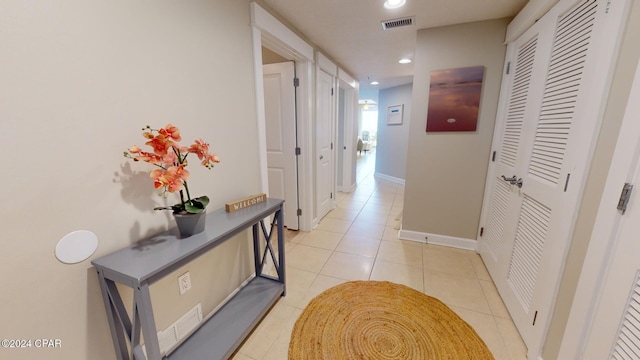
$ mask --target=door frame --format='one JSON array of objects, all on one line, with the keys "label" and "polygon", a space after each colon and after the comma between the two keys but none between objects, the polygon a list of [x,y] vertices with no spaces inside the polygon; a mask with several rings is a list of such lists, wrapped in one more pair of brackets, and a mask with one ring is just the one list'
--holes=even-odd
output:
[{"label": "door frame", "polygon": [[[565,331],[561,344],[559,358],[579,358],[585,346],[585,342],[589,333],[598,303],[615,246],[611,245],[619,228],[622,216],[616,207],[623,184],[633,176],[632,171],[640,149],[640,124],[634,115],[640,113],[640,102],[631,99],[640,99],[640,60],[636,65],[635,75],[632,85],[614,153],[592,232],[573,301],[569,317],[565,329],[581,329],[577,331]],[[637,193],[631,196],[639,196]]]},{"label": "door frame", "polygon": [[314,52],[313,47],[297,35],[256,3],[250,3],[254,62],[255,84],[258,137],[258,147],[260,170],[260,188],[262,192],[268,193],[268,179],[265,112],[262,63],[262,45],[289,60],[295,61],[296,74],[300,81],[300,85],[297,90],[298,145],[301,150],[298,161],[299,207],[302,211],[299,221],[299,230],[306,231],[312,230],[314,207],[312,194],[314,189],[313,170],[312,127],[312,123],[314,106],[311,100],[314,93]]},{"label": "door frame", "polygon": [[344,148],[342,152],[342,162],[343,166],[342,170],[342,186],[339,190],[343,192],[350,192],[354,191],[357,185],[354,168],[356,163],[356,148],[357,124],[356,117],[359,109],[358,102],[358,97],[359,83],[341,69],[338,69],[338,88],[345,90],[345,97],[344,104],[340,104],[338,99],[338,111],[343,105],[344,114],[343,144]]},{"label": "door frame", "polygon": [[[329,120],[331,124],[330,137],[332,148],[330,160],[331,164],[331,192],[333,195],[330,200],[330,211],[336,207],[336,193],[337,183],[336,170],[337,158],[335,148],[336,143],[337,103],[337,85],[338,66],[322,53],[316,51],[316,85],[318,77],[321,71],[325,73],[331,77],[332,94],[330,100],[330,109],[329,113],[331,117]],[[315,216],[313,222],[313,228],[317,227],[320,221],[326,214],[321,211],[320,191],[321,187],[316,182],[316,203]],[[317,156],[320,149],[317,139],[314,139],[315,147],[315,177],[316,181],[321,178],[319,175],[320,163]],[[316,105],[316,113],[314,125],[317,125],[319,110]],[[318,96],[317,92],[313,102],[318,103]]]},{"label": "door frame", "polygon": [[[275,190],[274,185],[282,190],[280,199],[285,199],[284,208],[284,226],[291,230],[299,230],[299,217],[296,212],[299,207],[298,174],[298,161],[295,151],[297,144],[296,98],[294,81],[295,75],[295,62],[289,60],[281,62],[263,64],[263,76],[264,84],[273,84],[273,78],[277,79],[277,90],[272,87],[263,94],[265,101],[265,109],[271,105],[271,109],[279,109],[278,116],[268,116],[265,110],[265,116],[266,122],[273,124],[273,121],[280,121],[274,127],[280,130],[278,134],[281,138],[279,154],[267,154],[267,167],[273,169],[274,164],[270,161],[282,162],[282,184],[274,184],[278,182],[272,176],[268,184],[271,190]],[[270,96],[278,96],[275,104],[273,99],[269,100]],[[270,197],[279,195],[269,193]]]}]

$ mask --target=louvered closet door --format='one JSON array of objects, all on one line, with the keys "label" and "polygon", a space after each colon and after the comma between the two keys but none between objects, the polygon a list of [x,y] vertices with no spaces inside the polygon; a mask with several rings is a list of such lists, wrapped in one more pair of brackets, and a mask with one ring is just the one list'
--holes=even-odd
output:
[{"label": "louvered closet door", "polygon": [[539,101],[540,96],[530,91],[544,74],[545,68],[534,60],[543,56],[538,45],[539,35],[537,28],[529,31],[515,42],[509,45],[508,52],[513,60],[509,66],[510,77],[505,80],[503,87],[507,86],[509,94],[505,104],[506,109],[501,128],[501,140],[496,153],[495,165],[490,177],[492,195],[487,220],[484,227],[486,232],[483,236],[484,242],[481,251],[485,264],[494,277],[504,277],[506,273],[505,263],[504,259],[509,257],[511,246],[508,239],[512,238],[515,230],[516,210],[520,202],[519,190],[501,177],[511,177],[522,170],[522,165],[525,159],[525,152],[531,140],[522,136],[533,119],[526,111],[531,108]]},{"label": "louvered closet door", "polygon": [[[496,147],[497,155],[496,163],[490,168],[489,182],[492,189],[483,216],[486,235],[481,238],[481,255],[516,325],[529,349],[529,358],[535,358],[540,354],[558,287],[588,163],[591,157],[594,138],[605,94],[614,49],[602,44],[616,39],[601,39],[593,34],[606,31],[609,21],[605,21],[606,1],[595,0],[571,1],[561,1],[520,38],[511,45],[511,62],[515,64],[514,74],[510,76],[509,94],[498,120],[500,139]],[[522,179],[522,187],[506,183],[501,175]]]}]

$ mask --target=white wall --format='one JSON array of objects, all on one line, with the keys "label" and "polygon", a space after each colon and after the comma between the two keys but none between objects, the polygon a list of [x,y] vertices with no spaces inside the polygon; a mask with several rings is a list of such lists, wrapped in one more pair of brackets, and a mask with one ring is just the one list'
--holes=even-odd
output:
[{"label": "white wall", "polygon": [[[411,118],[406,173],[405,198],[403,216],[403,230],[441,235],[465,239],[475,239],[480,217],[487,169],[490,153],[506,47],[503,42],[509,19],[499,19],[422,30],[418,30],[415,59]],[[484,65],[485,69],[477,132],[458,132],[426,133],[426,125],[430,76],[432,70]]]},{"label": "white wall", "polygon": [[[404,180],[406,175],[406,162],[411,115],[412,93],[413,84],[407,84],[401,86],[380,90],[379,95],[377,145],[375,170],[377,175],[381,175],[386,176],[400,180]],[[387,107],[396,105],[403,105],[403,121],[401,125],[387,125],[386,114],[387,116]]]},{"label": "white wall", "polygon": [[[83,228],[97,233],[100,243],[93,259],[172,226],[169,214],[151,210],[164,201],[156,196],[148,176],[150,165],[128,161],[121,155],[130,145],[144,143],[139,130],[147,124],[158,128],[170,122],[180,127],[185,142],[202,136],[223,161],[211,171],[191,165],[191,192],[212,198],[211,208],[221,207],[225,202],[259,192],[256,117],[249,8],[248,1],[198,0],[189,2],[101,0],[88,2],[76,0],[55,0],[39,2],[11,1],[0,4],[0,110],[0,148],[5,160],[0,197],[0,216],[2,227],[0,313],[2,338],[25,339],[41,337],[62,339],[61,349],[0,350],[0,357],[15,359],[114,359],[114,353],[94,270],[89,261],[67,266],[54,259],[53,250],[58,240],[69,232]],[[167,323],[200,300],[208,309],[248,274],[251,261],[245,261],[246,243],[229,245],[191,266],[194,291],[179,298],[175,278],[152,288],[152,294],[166,304],[155,309],[162,314],[158,323]],[[217,274],[211,286],[212,272]]]}]

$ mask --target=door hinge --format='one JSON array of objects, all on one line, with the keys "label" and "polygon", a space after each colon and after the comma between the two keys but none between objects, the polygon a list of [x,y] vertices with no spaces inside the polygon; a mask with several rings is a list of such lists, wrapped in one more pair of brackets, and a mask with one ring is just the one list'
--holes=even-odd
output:
[{"label": "door hinge", "polygon": [[295,155],[301,155],[301,149],[300,147],[296,147],[295,150]]},{"label": "door hinge", "polygon": [[479,236],[482,237],[484,232],[484,227],[481,227],[480,231]]},{"label": "door hinge", "polygon": [[295,87],[299,87],[299,78],[295,77],[294,79],[293,77],[293,86]]},{"label": "door hinge", "polygon": [[537,317],[538,311],[535,311],[533,321],[532,326],[535,326],[536,321]]},{"label": "door hinge", "polygon": [[331,96],[335,95],[334,94],[334,88],[331,88]]},{"label": "door hinge", "polygon": [[333,194],[332,191],[330,194],[330,198],[333,199]]},{"label": "door hinge", "polygon": [[622,190],[617,207],[617,209],[621,211],[622,214],[624,214],[627,208],[628,203],[630,199],[631,194],[633,187],[634,186],[628,183],[625,183]]},{"label": "door hinge", "polygon": [[507,61],[506,72],[507,75],[511,73],[510,72],[511,62],[509,61],[508,63]]},{"label": "door hinge", "polygon": [[302,214],[302,209],[297,209],[297,216],[301,216]]},{"label": "door hinge", "polygon": [[492,156],[492,162],[495,162],[497,152],[495,151],[493,151]]},{"label": "door hinge", "polygon": [[330,149],[333,150],[334,146],[333,142],[332,144],[331,142]]}]

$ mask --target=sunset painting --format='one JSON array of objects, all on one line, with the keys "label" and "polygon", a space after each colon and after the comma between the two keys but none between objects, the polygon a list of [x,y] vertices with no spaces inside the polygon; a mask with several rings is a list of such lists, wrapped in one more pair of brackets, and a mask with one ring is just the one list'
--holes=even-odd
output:
[{"label": "sunset painting", "polygon": [[431,75],[428,108],[426,131],[431,132],[456,131],[476,131],[484,71],[484,66],[431,71]]}]

